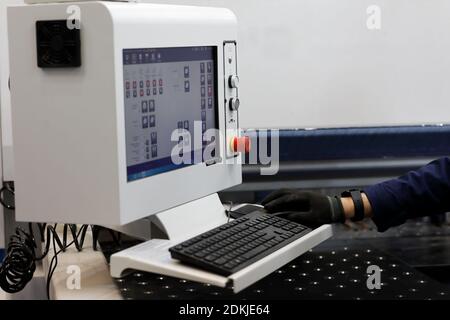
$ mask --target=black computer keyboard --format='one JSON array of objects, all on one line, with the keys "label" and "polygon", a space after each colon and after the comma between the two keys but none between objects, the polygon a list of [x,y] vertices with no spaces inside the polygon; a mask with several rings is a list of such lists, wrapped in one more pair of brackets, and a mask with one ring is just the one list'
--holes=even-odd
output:
[{"label": "black computer keyboard", "polygon": [[254,212],[232,221],[179,244],[169,249],[172,258],[191,265],[225,276],[232,274],[244,268],[292,242],[303,236],[312,230],[302,225],[279,217],[268,214],[264,214],[260,212]]}]

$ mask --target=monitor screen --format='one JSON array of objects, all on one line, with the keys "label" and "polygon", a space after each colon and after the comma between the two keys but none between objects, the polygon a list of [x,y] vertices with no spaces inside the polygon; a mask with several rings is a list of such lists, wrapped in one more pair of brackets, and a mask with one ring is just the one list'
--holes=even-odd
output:
[{"label": "monitor screen", "polygon": [[[201,136],[209,129],[217,129],[217,47],[209,46],[205,47],[183,47],[139,49],[123,49],[124,94],[127,178],[129,182],[177,169],[200,162],[208,161],[205,151],[206,146],[212,142],[203,141],[199,144],[192,141],[198,138],[199,130]],[[189,154],[191,161],[180,163],[173,158],[174,150],[179,150],[182,145],[182,150],[174,153]],[[179,137],[174,140],[174,132]],[[187,132],[191,138],[186,136]]]}]

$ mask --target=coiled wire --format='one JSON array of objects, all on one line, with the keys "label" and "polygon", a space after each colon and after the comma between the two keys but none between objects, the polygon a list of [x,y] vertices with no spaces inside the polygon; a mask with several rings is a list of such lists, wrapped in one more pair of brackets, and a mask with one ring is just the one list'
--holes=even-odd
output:
[{"label": "coiled wire", "polygon": [[[51,225],[37,223],[40,238],[38,241],[45,244],[43,254],[36,257],[37,242],[34,236],[32,223],[28,223],[28,233],[20,227],[15,229],[15,234],[11,236],[3,263],[0,266],[0,286],[6,293],[17,293],[24,289],[26,285],[30,282],[36,269],[36,262],[40,261],[46,257],[49,253],[51,243],[53,248],[53,256],[50,262],[46,285],[47,293],[47,297],[50,298],[50,281],[57,266],[58,262],[58,254],[67,250],[70,246],[74,245],[77,251],[82,251],[86,235],[89,225],[83,225],[78,229],[76,224],[64,224],[63,229],[62,240],[56,231],[57,224]],[[120,233],[115,234],[112,230],[97,226],[91,225],[93,240],[93,249],[97,251],[97,241],[100,230],[105,230],[109,232],[114,242],[120,246]],[[14,205],[6,203],[3,198],[3,193],[7,192],[14,196],[14,186],[11,184],[5,184],[0,190],[0,204],[6,208],[11,210],[15,210]],[[68,243],[68,234],[70,233],[72,240]]]}]

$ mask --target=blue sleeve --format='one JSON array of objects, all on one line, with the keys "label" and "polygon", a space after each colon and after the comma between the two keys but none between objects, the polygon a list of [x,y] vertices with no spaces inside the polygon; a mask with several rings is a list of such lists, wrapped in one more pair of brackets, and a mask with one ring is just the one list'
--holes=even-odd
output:
[{"label": "blue sleeve", "polygon": [[375,223],[379,231],[383,232],[389,228],[403,223],[408,219],[428,215],[443,213],[450,211],[450,157],[446,157],[432,162],[418,170],[412,171],[396,179],[389,180],[366,188],[364,190],[372,207],[373,215],[372,219]]}]

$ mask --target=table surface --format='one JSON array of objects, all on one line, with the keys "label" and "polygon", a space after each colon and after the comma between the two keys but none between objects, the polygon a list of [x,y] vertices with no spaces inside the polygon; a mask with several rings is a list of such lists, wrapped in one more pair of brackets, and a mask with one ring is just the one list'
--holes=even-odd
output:
[{"label": "table surface", "polygon": [[[104,255],[101,251],[94,251],[92,245],[92,235],[90,231],[86,233],[85,243],[82,251],[78,252],[72,245],[66,252],[61,252],[58,256],[58,263],[51,280],[50,291],[50,299],[73,300],[117,300],[123,298],[109,273],[109,267]],[[53,256],[50,252],[44,260],[43,266],[44,270],[48,270],[49,265]],[[78,289],[72,277],[77,274],[79,269],[80,279],[80,286]]]},{"label": "table surface", "polygon": [[[148,273],[137,271],[124,278],[115,280],[124,299],[184,299],[188,300],[207,299],[230,299],[234,300],[255,299],[285,300],[332,299],[354,299],[358,300],[387,299],[433,299],[449,299],[448,287],[435,281],[411,267],[405,263],[364,242],[355,241],[345,242],[328,240],[309,252],[299,257],[283,267],[239,293],[235,294],[228,290],[205,284]],[[367,286],[367,268],[371,265],[377,265],[381,270],[381,289],[370,290]]]},{"label": "table surface", "polygon": [[[432,279],[413,268],[410,264],[394,257],[390,253],[402,252],[392,239],[383,243],[374,239],[330,239],[311,251],[301,256],[238,294],[234,294],[228,290],[205,284],[137,271],[121,279],[112,279],[109,274],[108,257],[114,252],[124,248],[114,243],[102,242],[103,252],[92,250],[91,233],[87,233],[84,250],[79,252],[72,248],[58,256],[58,265],[51,282],[51,299],[234,299],[444,299],[449,299],[449,287]],[[369,290],[366,285],[368,265],[377,265],[382,269],[381,278],[381,290]],[[398,238],[399,246],[418,249],[418,244],[424,251],[428,244],[427,240],[437,242],[435,237],[419,237],[415,238]],[[71,274],[67,272],[74,266],[80,269],[80,289],[72,289],[67,283]],[[46,271],[52,255],[50,254],[43,266]],[[443,243],[449,245],[447,236]]]}]

